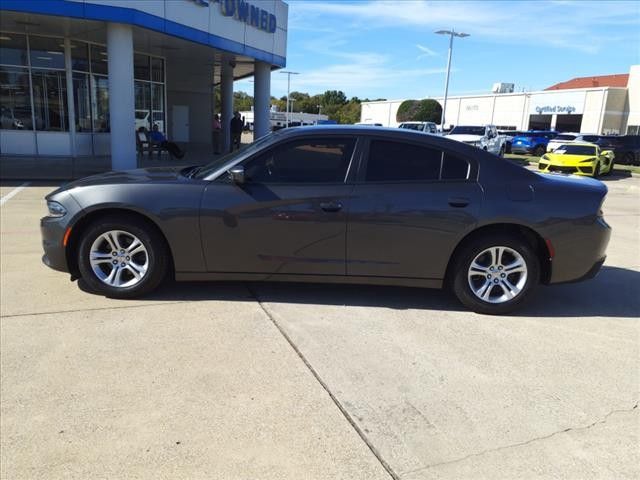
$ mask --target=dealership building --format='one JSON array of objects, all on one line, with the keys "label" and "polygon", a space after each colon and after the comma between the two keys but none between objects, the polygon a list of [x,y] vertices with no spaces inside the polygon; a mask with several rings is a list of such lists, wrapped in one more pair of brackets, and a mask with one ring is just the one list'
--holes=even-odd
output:
[{"label": "dealership building", "polygon": [[[254,130],[259,137],[270,129],[270,71],[286,66],[288,6],[279,0],[0,0],[0,155],[16,163],[27,157],[37,163],[39,158],[87,158],[102,156],[110,159],[112,169],[136,168],[136,130],[141,127],[151,129],[155,124],[172,141],[206,146],[212,143],[212,114],[222,112],[223,142],[229,142],[228,130],[233,108],[233,81],[249,77],[254,78]],[[214,88],[220,88],[220,105],[214,105]]]},{"label": "dealership building", "polygon": [[[496,84],[496,93],[466,96],[448,96],[445,112],[444,126],[493,124],[504,130],[525,130],[530,129],[566,131],[602,134],[640,134],[640,65],[633,65],[628,74],[577,78],[551,86],[542,91],[522,92],[512,92],[514,87],[503,89],[504,84]],[[362,104],[361,123],[380,123],[385,126],[397,127],[396,113],[403,100],[367,102]],[[442,105],[444,98],[435,98]]]}]

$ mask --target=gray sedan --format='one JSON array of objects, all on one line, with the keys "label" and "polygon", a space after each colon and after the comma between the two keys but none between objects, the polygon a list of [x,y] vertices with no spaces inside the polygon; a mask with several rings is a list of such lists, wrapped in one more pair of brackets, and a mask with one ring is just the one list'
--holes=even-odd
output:
[{"label": "gray sedan", "polygon": [[399,129],[327,126],[287,129],[260,139],[247,148],[206,165],[181,168],[157,168],[105,173],[71,183],[46,196],[50,214],[41,220],[45,263],[54,269],[69,272],[73,280],[81,277],[92,291],[118,299],[143,295],[155,289],[168,275],[179,280],[248,280],[361,283],[415,286],[433,288],[450,287],[465,306],[480,313],[501,314],[514,310],[530,297],[537,285],[581,280],[595,276],[603,263],[611,231],[600,210],[608,189],[599,180],[539,174],[462,143]]}]

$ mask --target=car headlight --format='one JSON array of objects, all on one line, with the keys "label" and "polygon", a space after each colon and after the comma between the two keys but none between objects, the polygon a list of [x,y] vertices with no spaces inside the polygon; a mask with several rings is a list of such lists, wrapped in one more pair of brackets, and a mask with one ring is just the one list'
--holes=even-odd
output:
[{"label": "car headlight", "polygon": [[548,156],[547,155],[543,155],[540,159],[541,161],[545,161],[548,162],[550,160]]},{"label": "car headlight", "polygon": [[48,209],[50,218],[51,217],[57,217],[55,218],[63,217],[67,212],[67,211],[64,206],[63,207],[60,203],[53,201],[48,201],[47,204]]},{"label": "car headlight", "polygon": [[580,161],[580,163],[590,163],[595,161],[596,160],[593,156],[592,158],[590,158]]}]

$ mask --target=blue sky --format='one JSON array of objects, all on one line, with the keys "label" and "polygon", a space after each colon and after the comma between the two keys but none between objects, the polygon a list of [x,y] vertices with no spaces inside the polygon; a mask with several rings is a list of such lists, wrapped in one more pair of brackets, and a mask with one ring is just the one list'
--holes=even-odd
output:
[{"label": "blue sky", "polygon": [[[640,1],[526,1],[464,2],[407,0],[383,1],[289,0],[289,19],[287,68],[301,73],[292,77],[292,89],[315,94],[330,89],[344,90],[348,97],[401,99],[443,95],[449,37],[434,34],[434,30],[453,29],[471,34],[469,38],[454,40],[450,94],[488,93],[494,82],[513,82],[517,89],[537,90],[574,77],[628,72],[630,65],[640,63]],[[272,93],[278,97],[286,94],[286,74],[272,74]],[[237,83],[236,89],[251,92],[253,85],[247,81]]]}]

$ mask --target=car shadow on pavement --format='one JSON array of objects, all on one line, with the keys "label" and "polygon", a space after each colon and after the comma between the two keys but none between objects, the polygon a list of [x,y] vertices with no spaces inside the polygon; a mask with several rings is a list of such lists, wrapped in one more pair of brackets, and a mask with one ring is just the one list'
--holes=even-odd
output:
[{"label": "car shadow on pavement", "polygon": [[[450,292],[440,290],[402,287],[269,282],[262,283],[224,282],[167,282],[159,290],[143,298],[149,301],[250,301],[257,299],[264,303],[284,303],[387,308],[401,310],[415,309],[429,311],[466,311]],[[598,316],[637,319],[640,314],[640,271],[604,266],[597,278],[584,282],[540,287],[529,303],[513,315],[527,317],[589,317]]]},{"label": "car shadow on pavement", "polygon": [[627,170],[620,170],[614,169],[610,174],[601,176],[598,179],[606,183],[612,181],[617,181],[626,179],[631,177],[632,173]]}]

